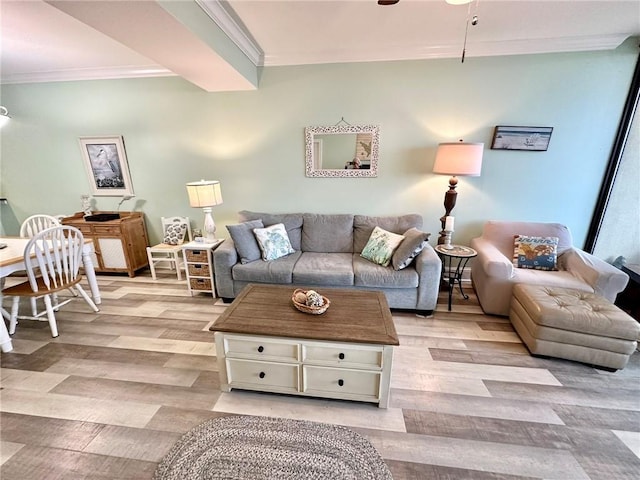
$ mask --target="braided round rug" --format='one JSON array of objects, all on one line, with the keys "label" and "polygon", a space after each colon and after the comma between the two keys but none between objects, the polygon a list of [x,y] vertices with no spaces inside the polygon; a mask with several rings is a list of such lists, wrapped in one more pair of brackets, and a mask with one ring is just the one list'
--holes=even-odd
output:
[{"label": "braided round rug", "polygon": [[241,416],[230,416],[210,420],[187,432],[172,448],[155,470],[154,480],[236,479],[251,480],[342,480],[392,480],[391,473],[380,455],[366,438],[345,427],[315,422],[265,417]]}]

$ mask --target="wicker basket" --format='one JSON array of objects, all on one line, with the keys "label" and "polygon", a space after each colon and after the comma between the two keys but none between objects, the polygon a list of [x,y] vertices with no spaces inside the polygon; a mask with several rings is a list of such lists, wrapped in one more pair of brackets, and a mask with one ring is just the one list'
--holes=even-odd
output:
[{"label": "wicker basket", "polygon": [[306,295],[307,291],[300,289],[295,289],[292,296],[292,301],[296,309],[304,313],[312,314],[317,315],[325,313],[331,304],[330,300],[326,296],[322,296],[324,303],[322,306],[309,306],[303,303],[296,301],[295,297],[297,293],[302,293]]}]

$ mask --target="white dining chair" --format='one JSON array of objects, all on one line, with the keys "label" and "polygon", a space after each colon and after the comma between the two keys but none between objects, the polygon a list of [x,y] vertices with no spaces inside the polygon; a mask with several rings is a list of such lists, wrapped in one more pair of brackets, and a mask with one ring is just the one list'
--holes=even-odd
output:
[{"label": "white dining chair", "polygon": [[55,216],[43,214],[37,214],[29,217],[21,224],[20,233],[20,237],[25,238],[32,238],[36,234],[44,230],[61,224]]},{"label": "white dining chair", "polygon": [[[95,312],[100,311],[91,298],[80,284],[82,277],[80,270],[82,263],[82,251],[84,243],[84,238],[81,232],[74,227],[60,225],[43,230],[32,237],[25,247],[24,256],[28,281],[3,289],[2,297],[13,297],[10,315],[9,335],[14,335],[18,319],[43,320],[45,313],[49,323],[53,337],[58,337],[58,332],[55,311],[75,298],[72,297],[60,302],[56,294],[63,290],[74,288],[91,308]],[[44,298],[45,311],[29,316],[19,316],[19,305],[21,297],[34,298]]]},{"label": "white dining chair", "polygon": [[[59,219],[55,216],[44,214],[35,214],[24,220],[20,228],[20,237],[25,238],[31,238],[36,234],[48,228],[60,225]],[[37,308],[36,298],[31,298],[30,300],[32,311],[32,315],[34,316],[38,315]]]}]

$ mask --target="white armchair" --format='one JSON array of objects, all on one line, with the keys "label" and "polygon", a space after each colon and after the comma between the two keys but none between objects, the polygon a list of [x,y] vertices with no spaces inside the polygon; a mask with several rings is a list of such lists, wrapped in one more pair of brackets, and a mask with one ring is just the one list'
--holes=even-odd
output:
[{"label": "white armchair", "polygon": [[[624,289],[628,281],[628,276],[619,269],[596,257],[573,246],[571,234],[566,226],[556,223],[490,221],[485,223],[482,235],[471,240],[471,245],[478,253],[471,266],[471,277],[480,303],[485,313],[508,316],[513,284],[520,283],[572,288],[598,294],[613,303],[618,293]],[[517,268],[513,266],[514,235],[558,237],[558,271],[549,271]]]}]

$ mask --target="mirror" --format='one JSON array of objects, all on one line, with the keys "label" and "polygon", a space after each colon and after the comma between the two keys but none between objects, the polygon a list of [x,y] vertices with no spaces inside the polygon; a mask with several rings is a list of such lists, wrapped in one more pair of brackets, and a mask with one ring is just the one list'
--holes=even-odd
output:
[{"label": "mirror", "polygon": [[305,154],[306,158],[305,167],[307,177],[377,177],[379,149],[379,127],[371,125],[337,125],[333,126],[305,127]]}]

